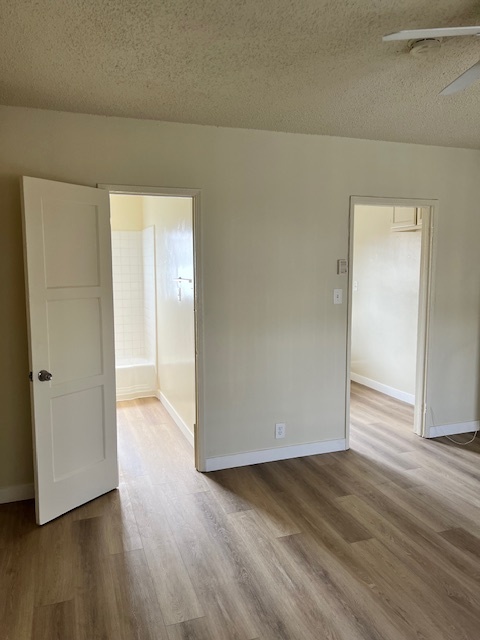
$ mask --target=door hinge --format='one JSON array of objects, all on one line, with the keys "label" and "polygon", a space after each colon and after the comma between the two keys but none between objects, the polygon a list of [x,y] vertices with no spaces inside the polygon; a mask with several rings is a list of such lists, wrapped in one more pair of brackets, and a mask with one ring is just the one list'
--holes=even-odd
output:
[{"label": "door hinge", "polygon": [[29,379],[32,383],[33,379],[33,373],[31,370],[29,373]]}]

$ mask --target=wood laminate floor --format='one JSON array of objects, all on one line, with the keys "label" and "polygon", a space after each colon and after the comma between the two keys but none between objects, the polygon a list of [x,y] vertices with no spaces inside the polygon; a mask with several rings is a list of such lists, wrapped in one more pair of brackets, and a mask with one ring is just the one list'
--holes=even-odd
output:
[{"label": "wood laminate floor", "polygon": [[121,483],[120,488],[42,527],[35,526],[33,501],[0,506],[0,639],[5,640],[376,640],[475,640],[480,638],[480,447],[478,442],[460,448],[446,440],[425,441],[412,434],[412,408],[354,384],[352,390],[352,450],[201,475],[194,470],[192,450],[155,398],[119,404]]}]

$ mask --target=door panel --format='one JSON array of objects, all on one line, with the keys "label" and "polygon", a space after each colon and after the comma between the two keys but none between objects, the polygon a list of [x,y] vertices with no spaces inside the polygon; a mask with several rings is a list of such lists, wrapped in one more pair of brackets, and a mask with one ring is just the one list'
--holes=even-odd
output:
[{"label": "door panel", "polygon": [[94,387],[69,394],[51,398],[53,457],[53,476],[55,481],[86,471],[105,459],[105,432],[102,418],[104,413],[104,400],[101,387]]},{"label": "door panel", "polygon": [[97,206],[81,202],[69,201],[67,209],[61,199],[46,198],[42,203],[42,224],[45,241],[45,256],[46,284],[49,289],[55,288],[72,287],[99,286],[100,282],[99,255],[98,246],[98,228],[99,224]]},{"label": "door panel", "polygon": [[[115,391],[111,251],[108,191],[25,177],[22,184],[26,282],[29,331],[30,364],[32,372],[32,407],[37,523],[42,524],[118,486]],[[40,370],[47,370],[53,375],[51,380],[42,382],[37,378]]]},{"label": "door panel", "polygon": [[[101,303],[99,297],[92,297],[83,299],[51,300],[47,302],[47,319],[50,333],[55,336],[55,340],[49,340],[49,359],[52,368],[55,372],[55,376],[52,380],[53,386],[73,380],[90,377],[102,374],[102,340]],[[72,341],[71,330],[72,326],[76,326],[75,339]]]}]

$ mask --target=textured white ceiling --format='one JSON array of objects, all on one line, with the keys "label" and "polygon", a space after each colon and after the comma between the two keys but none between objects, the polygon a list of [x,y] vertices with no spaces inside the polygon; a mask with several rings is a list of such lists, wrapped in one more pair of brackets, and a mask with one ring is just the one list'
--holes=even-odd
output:
[{"label": "textured white ceiling", "polygon": [[440,97],[437,92],[480,58],[480,37],[445,39],[440,50],[422,59],[408,54],[406,43],[382,43],[381,35],[398,29],[480,24],[480,3],[476,0],[244,0],[0,0],[0,103],[86,113],[227,126],[480,148],[480,82],[459,94]]}]

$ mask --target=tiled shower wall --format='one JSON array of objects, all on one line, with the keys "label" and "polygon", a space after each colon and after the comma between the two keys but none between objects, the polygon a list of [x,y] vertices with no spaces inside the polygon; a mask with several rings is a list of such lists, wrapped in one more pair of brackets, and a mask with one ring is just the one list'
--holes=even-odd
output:
[{"label": "tiled shower wall", "polygon": [[140,231],[112,231],[112,255],[114,302],[115,352],[117,364],[132,364],[139,361],[156,362],[156,332],[155,309],[156,305],[155,280],[154,226]]},{"label": "tiled shower wall", "polygon": [[142,230],[143,281],[143,298],[144,320],[144,337],[145,357],[149,362],[156,363],[156,303],[155,258],[154,227],[152,226]]}]

